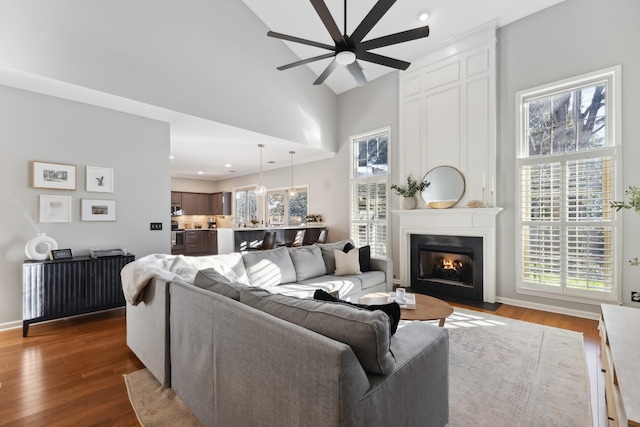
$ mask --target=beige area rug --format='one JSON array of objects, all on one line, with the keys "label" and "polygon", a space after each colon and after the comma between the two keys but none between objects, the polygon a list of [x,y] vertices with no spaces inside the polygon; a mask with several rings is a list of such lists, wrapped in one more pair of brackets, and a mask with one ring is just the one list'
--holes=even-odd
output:
[{"label": "beige area rug", "polygon": [[172,389],[165,389],[147,369],[142,369],[129,374],[124,375],[130,401],[140,423],[143,427],[163,427],[178,426],[182,427],[201,426],[200,422],[191,412]]},{"label": "beige area rug", "polygon": [[576,332],[509,319],[484,313],[456,308],[454,313],[446,322],[450,337],[450,427],[482,426],[493,427],[555,426],[592,427],[592,416],[589,378],[582,334]]},{"label": "beige area rug", "polygon": [[[447,319],[446,324],[450,334],[450,427],[516,427],[535,426],[592,427],[592,421],[588,373],[582,336],[578,333],[500,317],[484,313],[456,308],[454,314]],[[163,388],[147,370],[144,369],[125,376],[129,397],[142,426],[200,426],[199,422],[171,390]]]}]

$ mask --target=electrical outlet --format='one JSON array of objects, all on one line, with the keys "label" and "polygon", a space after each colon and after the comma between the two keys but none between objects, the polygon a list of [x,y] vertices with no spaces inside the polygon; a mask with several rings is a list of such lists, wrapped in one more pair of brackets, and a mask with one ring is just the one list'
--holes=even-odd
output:
[{"label": "electrical outlet", "polygon": [[640,292],[632,291],[631,294],[631,301],[634,302],[640,302]]},{"label": "electrical outlet", "polygon": [[162,230],[162,223],[160,222],[154,222],[150,223],[150,230]]}]

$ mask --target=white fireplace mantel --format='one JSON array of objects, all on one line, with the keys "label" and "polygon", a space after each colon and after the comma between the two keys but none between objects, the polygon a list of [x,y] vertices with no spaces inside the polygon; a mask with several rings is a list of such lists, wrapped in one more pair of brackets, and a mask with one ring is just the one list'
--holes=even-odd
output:
[{"label": "white fireplace mantel", "polygon": [[482,237],[483,241],[483,302],[494,303],[496,298],[496,217],[504,209],[500,208],[466,208],[436,209],[426,208],[424,209],[402,210],[391,211],[399,217],[399,231],[400,285],[409,286],[411,280],[410,267],[410,234]]}]

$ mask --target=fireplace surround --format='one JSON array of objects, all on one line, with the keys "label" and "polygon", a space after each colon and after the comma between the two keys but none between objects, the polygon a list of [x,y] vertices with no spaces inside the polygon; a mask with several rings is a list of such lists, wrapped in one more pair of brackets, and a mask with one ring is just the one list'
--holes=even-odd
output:
[{"label": "fireplace surround", "polygon": [[411,287],[414,291],[434,296],[450,296],[482,301],[483,297],[483,237],[410,234],[410,251]]},{"label": "fireplace surround", "polygon": [[394,210],[393,214],[398,218],[399,242],[399,278],[401,286],[407,287],[411,286],[411,235],[450,236],[465,236],[482,238],[482,257],[481,261],[474,260],[474,263],[482,262],[482,302],[495,303],[496,292],[496,218],[503,208],[466,208],[434,209],[426,208],[424,209],[402,210]]}]

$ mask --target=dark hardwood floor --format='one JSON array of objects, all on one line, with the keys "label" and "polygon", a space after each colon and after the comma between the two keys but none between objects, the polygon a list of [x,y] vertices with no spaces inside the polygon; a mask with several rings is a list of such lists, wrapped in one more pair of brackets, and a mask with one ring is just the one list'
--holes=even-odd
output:
[{"label": "dark hardwood floor", "polygon": [[[126,345],[126,328],[124,310],[120,309],[102,313],[31,325],[28,338],[23,338],[21,329],[0,332],[0,426],[136,426],[138,422],[130,404],[122,375],[144,367]],[[603,410],[596,402],[602,383],[599,379],[599,339],[596,321],[510,306],[503,305],[496,311],[476,310],[511,318],[572,330],[583,333],[591,383],[595,419],[600,419]],[[475,309],[461,304],[451,304],[462,308]]]}]

